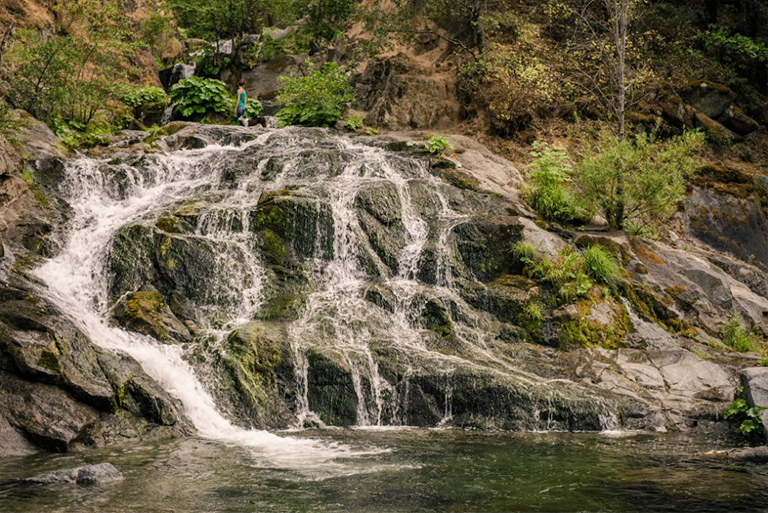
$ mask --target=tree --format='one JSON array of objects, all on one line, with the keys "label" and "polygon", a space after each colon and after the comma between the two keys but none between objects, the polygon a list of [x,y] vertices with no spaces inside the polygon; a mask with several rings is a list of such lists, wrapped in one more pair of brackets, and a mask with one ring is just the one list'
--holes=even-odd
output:
[{"label": "tree", "polygon": [[[642,51],[643,43],[642,35],[635,36],[631,31],[631,26],[637,15],[639,7],[648,0],[570,0],[566,2],[558,2],[560,20],[573,27],[566,44],[567,48],[575,57],[571,67],[572,83],[594,98],[603,110],[615,123],[615,133],[620,144],[626,140],[626,114],[629,108],[641,100],[651,72]],[[623,200],[624,175],[616,176],[616,200],[609,215],[618,229],[622,229],[625,216]]]},{"label": "tree", "polygon": [[578,161],[573,174],[573,180],[586,203],[600,209],[611,227],[618,229],[626,228],[640,234],[649,235],[654,234],[659,222],[673,214],[676,206],[685,196],[687,178],[696,171],[699,164],[697,153],[705,138],[701,132],[689,132],[661,142],[652,135],[642,134],[632,140],[619,138],[612,134],[604,134],[594,146],[587,147]]},{"label": "tree", "polygon": [[9,100],[13,106],[24,109],[45,121],[61,120],[86,126],[109,100],[117,97],[120,79],[126,77],[125,64],[137,45],[132,42],[125,17],[121,14],[115,1],[76,0],[66,5],[66,11],[57,11],[57,24],[52,31],[18,30],[8,53],[7,68],[10,83]]}]

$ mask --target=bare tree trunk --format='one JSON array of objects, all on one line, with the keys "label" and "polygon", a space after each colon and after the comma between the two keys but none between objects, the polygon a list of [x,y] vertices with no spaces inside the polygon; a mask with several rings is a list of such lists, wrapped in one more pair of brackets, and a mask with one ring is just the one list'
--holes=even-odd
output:
[{"label": "bare tree trunk", "polygon": [[13,23],[10,23],[3,35],[2,41],[0,41],[0,64],[2,64],[2,58],[5,46],[10,39],[14,25]]},{"label": "bare tree trunk", "polygon": [[[626,98],[627,94],[626,79],[626,50],[628,30],[628,18],[631,0],[607,0],[608,13],[612,16],[612,24],[616,55],[616,71],[615,69],[617,93],[614,107],[617,120],[617,133],[619,141],[623,142],[626,138]],[[615,225],[620,230],[624,228],[625,206],[623,197],[624,191],[624,175],[621,171],[617,177],[617,201],[615,215]]]}]

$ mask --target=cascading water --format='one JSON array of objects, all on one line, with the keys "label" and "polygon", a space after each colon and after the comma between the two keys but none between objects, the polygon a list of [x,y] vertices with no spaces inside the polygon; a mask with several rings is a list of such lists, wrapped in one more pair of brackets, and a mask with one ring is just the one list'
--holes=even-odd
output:
[{"label": "cascading water", "polygon": [[[218,409],[210,390],[201,382],[189,361],[192,350],[176,345],[161,345],[152,339],[109,326],[109,309],[117,298],[110,296],[108,262],[115,234],[132,225],[152,226],[163,216],[194,220],[192,228],[173,236],[189,245],[209,248],[214,255],[204,276],[209,283],[196,283],[194,302],[201,331],[197,339],[221,339],[234,328],[259,317],[265,305],[265,291],[272,289],[264,254],[265,236],[252,224],[259,215],[262,197],[294,195],[298,205],[314,205],[320,215],[302,224],[292,243],[304,257],[301,269],[310,284],[300,315],[287,328],[293,363],[296,427],[324,424],[312,408],[309,351],[322,353],[347,370],[356,401],[354,423],[360,426],[404,425],[412,418],[414,380],[430,374],[441,388],[436,423],[447,424],[454,418],[458,368],[506,379],[525,397],[550,396],[549,388],[568,384],[561,380],[547,380],[521,369],[515,360],[498,350],[491,317],[474,311],[463,298],[453,276],[456,256],[451,243],[455,228],[470,217],[457,209],[449,186],[430,173],[428,162],[348,140],[324,131],[296,129],[254,132],[231,128],[218,140],[245,141],[237,147],[212,144],[200,149],[150,155],[113,162],[84,158],[69,162],[66,182],[60,187],[75,212],[63,251],[35,272],[48,285],[50,298],[100,346],[129,354],[141,363],[147,373],[181,401],[189,418],[202,436],[255,447],[286,465],[315,457],[319,462],[352,452],[340,446],[329,450],[310,441],[281,438],[263,431],[250,431],[234,426]],[[437,337],[424,323],[423,312],[430,303],[446,305],[455,321],[451,341]],[[388,351],[395,351],[402,370],[382,369]],[[387,305],[374,305],[367,293],[386,290]],[[382,194],[382,207],[362,204],[365,194]],[[530,429],[558,428],[545,418],[531,421]],[[431,278],[423,276],[425,255],[430,254],[434,264]],[[436,350],[435,343],[455,343],[461,350]],[[389,235],[398,239],[389,253],[374,245],[386,246]],[[386,236],[370,231],[376,222],[390,231]],[[374,223],[364,207],[382,217]],[[593,398],[603,419],[601,398]],[[327,226],[321,222],[322,212],[329,213]],[[613,427],[611,419],[601,421],[601,427]]]},{"label": "cascading water", "polygon": [[[339,456],[355,454],[342,446],[322,446],[312,441],[280,437],[264,431],[245,430],[235,426],[221,414],[210,394],[198,379],[179,346],[161,345],[148,337],[109,326],[106,293],[105,261],[111,239],[118,229],[188,197],[198,190],[212,186],[220,179],[216,164],[233,152],[241,151],[248,146],[238,148],[217,146],[200,150],[154,157],[149,166],[142,168],[124,166],[125,175],[122,190],[116,193],[113,180],[101,161],[83,158],[69,164],[67,178],[61,188],[75,212],[66,244],[60,254],[35,271],[36,276],[47,284],[49,297],[97,344],[108,350],[125,352],[137,360],[148,374],[183,404],[186,413],[201,436],[255,448],[267,458],[265,463],[295,466],[327,463]],[[242,305],[231,313],[246,320],[258,305],[259,298],[260,268],[245,250],[241,253],[247,262],[238,270],[246,275],[239,278],[250,285],[243,290]],[[212,229],[205,236],[214,237],[223,234]],[[245,242],[241,239],[230,241],[244,249]],[[257,140],[251,144],[260,145],[264,139]]]}]

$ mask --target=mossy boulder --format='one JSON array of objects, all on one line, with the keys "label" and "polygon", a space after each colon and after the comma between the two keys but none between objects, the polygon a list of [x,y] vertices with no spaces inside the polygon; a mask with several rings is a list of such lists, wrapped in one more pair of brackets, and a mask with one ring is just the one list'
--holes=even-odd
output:
[{"label": "mossy boulder", "polygon": [[250,215],[250,229],[262,237],[261,247],[270,265],[285,265],[288,258],[299,259],[319,258],[329,260],[333,258],[334,222],[330,207],[317,199],[303,196],[289,190],[279,190],[263,194],[256,209]]},{"label": "mossy boulder", "polygon": [[236,416],[249,425],[260,428],[287,428],[293,423],[294,416],[289,407],[295,401],[294,388],[293,356],[288,339],[287,326],[281,323],[261,322],[251,322],[237,328],[228,335],[219,361],[233,385],[222,387],[221,394],[235,393],[237,397],[230,397],[228,402],[234,405],[233,409]]},{"label": "mossy boulder", "polygon": [[192,336],[187,327],[177,318],[166,304],[162,295],[155,291],[139,291],[122,297],[112,309],[112,318],[119,325],[129,330],[151,336],[161,341],[170,341],[189,342]]},{"label": "mossy boulder", "polygon": [[381,260],[393,273],[397,273],[399,269],[399,257],[406,243],[406,232],[402,217],[402,206],[396,186],[390,182],[381,182],[368,186],[360,191],[357,196],[355,202],[358,212],[358,219],[361,227],[372,249]]},{"label": "mossy boulder", "polygon": [[[156,228],[142,225],[129,225],[118,232],[114,238],[107,262],[109,299],[112,304],[116,304],[124,294],[140,290],[155,290],[163,296],[165,302],[176,317],[183,320],[201,321],[203,310],[221,315],[239,306],[241,299],[241,288],[251,280],[249,268],[242,262],[246,259],[237,245],[205,238],[168,233]],[[225,276],[238,276],[238,279],[221,279]]]},{"label": "mossy boulder", "polygon": [[513,274],[518,270],[518,265],[513,255],[514,245],[522,239],[523,226],[519,223],[516,217],[506,216],[492,216],[475,218],[459,225],[454,230],[454,236],[457,251],[464,265],[479,282],[489,282],[505,274]]},{"label": "mossy boulder", "polygon": [[[357,413],[358,401],[353,378],[352,371],[347,363],[339,356],[333,353],[311,349],[307,351],[308,369],[307,380],[309,408],[318,415],[325,424],[337,426],[349,426],[354,425],[358,422]],[[370,386],[362,386],[363,390],[370,390]]]},{"label": "mossy boulder", "polygon": [[66,451],[77,445],[100,445],[130,438],[138,439],[179,435],[188,432],[188,422],[176,407],[175,401],[150,378],[133,359],[123,355],[113,355],[94,346],[85,335],[51,305],[26,290],[12,287],[0,287],[0,416],[33,443],[47,450]]},{"label": "mossy boulder", "polygon": [[719,118],[732,105],[735,100],[737,95],[732,90],[725,86],[710,82],[695,81],[687,84],[681,88],[680,92],[686,102],[708,117],[714,119]]},{"label": "mossy boulder", "polygon": [[559,348],[563,349],[600,347],[608,349],[618,349],[626,346],[626,338],[632,327],[630,319],[624,306],[618,303],[610,296],[600,297],[594,296],[563,308],[553,314],[552,321],[558,325]]}]

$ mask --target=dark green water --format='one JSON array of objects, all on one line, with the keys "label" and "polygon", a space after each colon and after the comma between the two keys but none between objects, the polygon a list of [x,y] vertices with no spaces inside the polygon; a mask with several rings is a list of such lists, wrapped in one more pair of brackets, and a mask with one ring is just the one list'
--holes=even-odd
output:
[{"label": "dark green water", "polygon": [[[324,430],[296,435],[347,444],[353,447],[389,450],[378,454],[336,460],[325,464],[298,464],[291,468],[273,467],[255,450],[196,439],[153,445],[138,445],[66,455],[11,459],[0,462],[0,512],[26,512],[220,512],[317,511],[416,512],[420,511],[473,512],[551,511],[626,512],[635,511],[730,512],[766,511],[768,507],[768,467],[737,464],[718,458],[693,456],[698,451],[725,448],[726,442],[694,442],[681,435],[636,435],[617,437],[593,434],[484,434],[445,430],[406,430],[392,431]],[[7,481],[47,471],[106,461],[113,463],[126,475],[123,482],[91,488],[70,485],[42,486]]]}]

